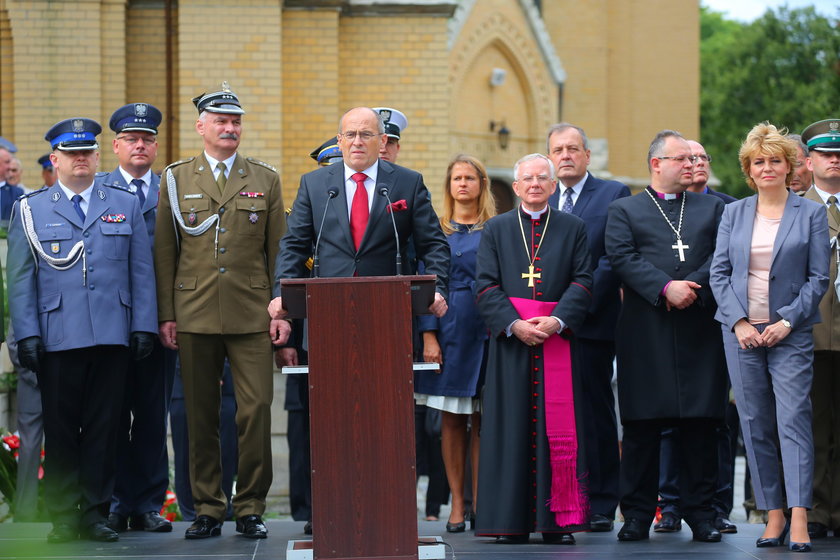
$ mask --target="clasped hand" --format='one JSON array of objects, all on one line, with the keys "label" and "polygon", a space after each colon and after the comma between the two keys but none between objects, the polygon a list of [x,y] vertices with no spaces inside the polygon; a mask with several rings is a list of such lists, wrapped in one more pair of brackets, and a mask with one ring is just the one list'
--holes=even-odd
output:
[{"label": "clasped hand", "polygon": [[673,280],[669,283],[665,292],[666,304],[666,308],[669,312],[672,308],[681,309],[685,309],[694,303],[698,297],[695,291],[702,286],[692,281]]},{"label": "clasped hand", "polygon": [[736,324],[734,328],[734,333],[739,343],[741,349],[746,350],[763,346],[766,347],[773,347],[786,337],[790,333],[790,329],[780,321],[769,325],[764,329],[763,333],[759,333],[757,329],[745,319],[740,319]]},{"label": "clasped hand", "polygon": [[542,343],[550,336],[559,330],[560,325],[555,318],[548,316],[541,316],[528,319],[516,320],[511,327],[511,333],[528,346],[535,346]]}]

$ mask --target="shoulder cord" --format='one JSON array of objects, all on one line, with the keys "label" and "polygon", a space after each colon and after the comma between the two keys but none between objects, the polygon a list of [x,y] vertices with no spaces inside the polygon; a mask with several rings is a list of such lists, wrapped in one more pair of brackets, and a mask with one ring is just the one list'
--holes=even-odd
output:
[{"label": "shoulder cord", "polygon": [[[193,236],[202,235],[215,224],[214,256],[217,260],[218,250],[219,220],[219,214],[213,214],[197,226],[193,227],[187,226],[184,222],[179,203],[176,183],[173,175],[171,169],[166,169],[166,175],[167,191],[175,224],[181,228],[186,233]],[[177,250],[180,252],[180,238],[176,235]]]},{"label": "shoulder cord", "polygon": [[34,227],[31,208],[27,198],[22,198],[20,202],[20,209],[22,224],[26,236],[35,261],[36,273],[38,266],[38,256],[51,267],[56,270],[63,271],[72,268],[81,258],[83,263],[82,271],[83,273],[83,286],[86,285],[86,258],[84,248],[84,240],[80,240],[74,244],[66,257],[60,258],[53,257],[47,254],[43,249]]}]

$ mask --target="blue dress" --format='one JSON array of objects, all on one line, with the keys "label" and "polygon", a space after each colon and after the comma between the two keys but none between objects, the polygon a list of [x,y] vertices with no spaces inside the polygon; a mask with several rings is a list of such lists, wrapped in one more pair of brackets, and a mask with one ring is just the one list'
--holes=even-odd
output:
[{"label": "blue dress", "polygon": [[477,397],[483,383],[485,344],[488,339],[488,332],[475,304],[476,266],[476,257],[482,230],[471,231],[468,227],[452,222],[458,230],[447,237],[451,253],[448,311],[440,320],[432,315],[419,316],[419,328],[421,332],[436,330],[443,358],[443,367],[439,374],[433,371],[420,371],[415,374],[415,394],[461,397]]}]

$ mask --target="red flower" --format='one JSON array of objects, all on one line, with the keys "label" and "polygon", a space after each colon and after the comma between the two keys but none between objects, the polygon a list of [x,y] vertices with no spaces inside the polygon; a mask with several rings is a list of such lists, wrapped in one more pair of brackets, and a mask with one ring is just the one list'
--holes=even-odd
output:
[{"label": "red flower", "polygon": [[387,213],[403,211],[408,209],[406,200],[403,199],[396,201],[391,204],[387,207]]},{"label": "red flower", "polygon": [[7,445],[10,450],[15,450],[19,449],[20,445],[20,441],[19,436],[12,434],[2,437],[2,441]]}]

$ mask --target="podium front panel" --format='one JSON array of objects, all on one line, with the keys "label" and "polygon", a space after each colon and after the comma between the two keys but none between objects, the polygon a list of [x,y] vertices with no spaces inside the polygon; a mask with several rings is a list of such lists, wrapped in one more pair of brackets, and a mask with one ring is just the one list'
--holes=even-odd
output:
[{"label": "podium front panel", "polygon": [[414,435],[411,300],[411,276],[384,282],[311,282],[306,285],[306,314],[309,319],[309,383],[312,469],[313,547],[314,558],[352,558],[417,559],[416,477]]}]

